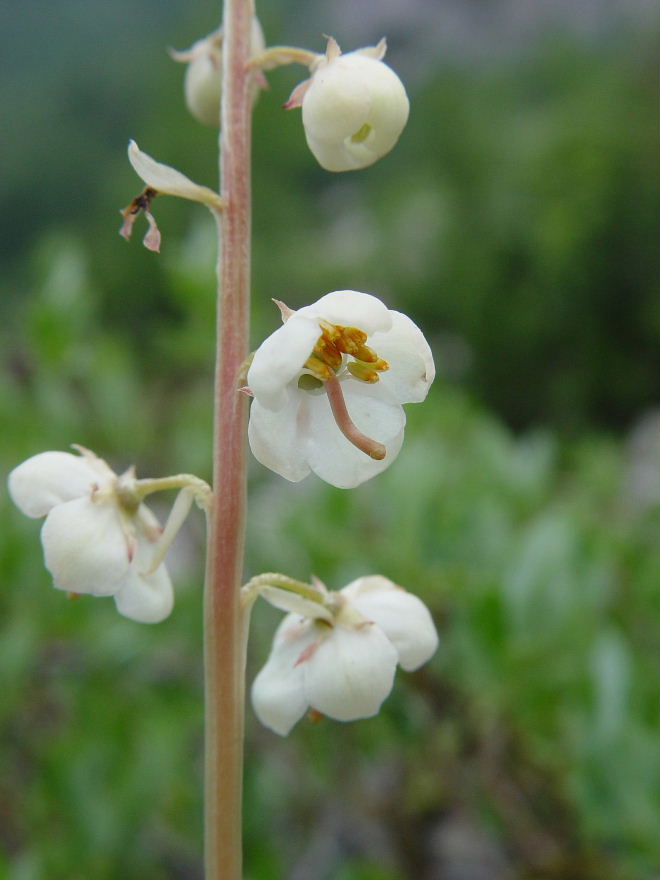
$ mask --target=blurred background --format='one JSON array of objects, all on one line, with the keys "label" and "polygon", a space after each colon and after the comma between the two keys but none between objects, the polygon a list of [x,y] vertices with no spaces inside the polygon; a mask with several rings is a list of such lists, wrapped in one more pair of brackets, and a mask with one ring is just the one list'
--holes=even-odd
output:
[{"label": "blurred background", "polygon": [[[514,0],[381,0],[371,3],[271,0],[258,6],[268,41],[323,49],[322,33],[332,33],[346,51],[389,37],[388,59],[409,88],[412,116],[396,150],[372,168],[338,177],[320,169],[306,148],[299,113],[280,110],[303,68],[275,70],[255,110],[254,345],[279,324],[271,296],[298,307],[342,286],[368,291],[412,315],[431,339],[440,374],[426,404],[408,407],[407,444],[384,476],[348,493],[309,479],[291,485],[252,462],[248,574],[277,569],[305,580],[313,571],[334,589],[367,572],[382,572],[420,595],[433,610],[442,645],[428,667],[398,679],[379,717],[350,725],[302,721],[285,741],[261,728],[248,707],[246,778],[246,879],[263,880],[649,880],[656,877],[656,536],[659,493],[657,382],[657,204],[655,70],[658,16],[650,1],[519,3]],[[0,472],[39,451],[84,443],[121,470],[135,461],[142,477],[188,470],[209,478],[215,253],[211,218],[196,206],[164,199],[155,206],[164,241],[160,257],[151,253],[118,237],[119,211],[142,187],[124,157],[128,139],[202,183],[216,184],[215,134],[188,116],[182,101],[183,68],[170,61],[164,47],[184,48],[218,25],[216,3],[35,1],[1,8],[3,102],[0,309]],[[0,877],[10,880],[201,879],[201,604],[203,524],[196,514],[170,554],[178,601],[173,617],[152,629],[118,617],[111,601],[68,601],[52,588],[41,558],[37,523],[21,516],[0,492],[0,669]],[[266,656],[279,612],[258,607],[249,657],[250,681]]]}]

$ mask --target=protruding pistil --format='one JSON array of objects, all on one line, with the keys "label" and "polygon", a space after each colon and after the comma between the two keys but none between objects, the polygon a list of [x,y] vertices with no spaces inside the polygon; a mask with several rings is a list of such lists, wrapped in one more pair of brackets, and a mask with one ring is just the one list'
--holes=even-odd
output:
[{"label": "protruding pistil", "polygon": [[335,375],[324,382],[333,415],[340,430],[353,445],[373,459],[378,460],[384,459],[386,455],[386,447],[381,443],[368,437],[358,429],[351,419],[347,409],[339,381]]}]

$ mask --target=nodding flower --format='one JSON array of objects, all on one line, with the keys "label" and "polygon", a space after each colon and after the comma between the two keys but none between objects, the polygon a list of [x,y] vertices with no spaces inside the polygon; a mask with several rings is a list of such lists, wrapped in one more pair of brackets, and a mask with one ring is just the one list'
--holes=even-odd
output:
[{"label": "nodding flower", "polygon": [[261,463],[293,482],[299,481],[312,472],[338,488],[352,488],[381,472],[395,460],[403,442],[405,419],[402,403],[423,401],[435,374],[432,352],[420,329],[405,314],[387,308],[378,298],[363,292],[345,290],[328,293],[313,304],[294,311],[280,303],[284,324],[263,342],[254,354],[247,375],[247,391],[253,397],[248,432],[252,452]]},{"label": "nodding flower", "polygon": [[421,600],[380,574],[358,578],[340,591],[329,591],[318,581],[314,582],[319,600],[314,601],[275,587],[262,588],[261,595],[278,608],[289,611],[277,630],[268,660],[255,679],[252,689],[252,703],[259,720],[277,734],[286,735],[307,710],[345,722],[375,715],[392,688],[397,664],[407,671],[416,669],[429,660],[437,648],[438,636],[429,611]]},{"label": "nodding flower", "polygon": [[[118,477],[102,459],[83,447],[76,447],[81,455],[58,451],[42,452],[26,460],[10,473],[8,481],[10,496],[23,513],[34,518],[45,517],[41,537],[46,566],[53,576],[54,586],[73,595],[112,596],[120,614],[146,624],[160,622],[170,614],[174,599],[172,584],[163,560],[166,551],[189,511],[193,499],[211,492],[203,481],[189,475],[153,480],[136,480],[133,467]],[[182,488],[164,530],[141,498],[150,492],[170,488]]]}]

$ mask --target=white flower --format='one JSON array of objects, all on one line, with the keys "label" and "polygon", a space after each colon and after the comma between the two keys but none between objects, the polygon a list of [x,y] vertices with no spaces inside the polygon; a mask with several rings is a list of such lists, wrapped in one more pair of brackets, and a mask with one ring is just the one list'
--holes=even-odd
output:
[{"label": "white flower", "polygon": [[260,721],[278,734],[285,736],[309,708],[343,722],[373,716],[391,691],[397,662],[407,671],[417,669],[433,655],[438,643],[438,636],[428,609],[420,600],[381,575],[361,577],[337,593],[329,593],[320,585],[321,595],[318,603],[274,587],[261,589],[261,594],[277,607],[291,611],[278,627],[267,663],[257,675],[252,688],[253,707]]},{"label": "white flower", "polygon": [[[223,34],[221,29],[195,42],[190,49],[182,51],[171,51],[170,55],[174,60],[188,63],[184,80],[184,91],[186,104],[191,114],[199,121],[204,124],[218,127],[220,120],[220,104],[222,88],[222,50]],[[254,55],[263,52],[265,45],[264,35],[258,19],[253,17],[250,39],[250,52]]]},{"label": "white flower", "polygon": [[323,168],[335,172],[351,170],[367,167],[389,152],[394,147],[408,119],[409,103],[405,89],[397,75],[381,60],[385,53],[386,45],[384,39],[375,47],[368,47],[342,55],[334,39],[329,39],[326,54],[312,66],[312,77],[295,89],[286,107],[302,106],[302,119],[308,146]]},{"label": "white flower", "polygon": [[173,606],[173,590],[165,565],[159,562],[160,550],[158,543],[163,530],[148,508],[137,500],[133,487],[137,484],[131,470],[119,478],[103,460],[80,447],[81,456],[59,451],[47,451],[29,458],[10,472],[8,483],[10,495],[22,512],[31,517],[46,517],[41,534],[46,566],[53,576],[55,586],[70,593],[113,597],[120,613],[139,622],[157,623],[169,615]]},{"label": "white flower", "polygon": [[247,375],[248,390],[253,396],[248,433],[252,453],[263,464],[291,481],[300,481],[312,471],[337,488],[353,488],[386,468],[396,458],[403,441],[405,418],[402,403],[423,401],[435,374],[432,353],[421,331],[406,315],[389,309],[377,298],[365,293],[346,290],[331,292],[313,304],[294,312],[281,305],[285,324],[265,340],[255,353]]}]

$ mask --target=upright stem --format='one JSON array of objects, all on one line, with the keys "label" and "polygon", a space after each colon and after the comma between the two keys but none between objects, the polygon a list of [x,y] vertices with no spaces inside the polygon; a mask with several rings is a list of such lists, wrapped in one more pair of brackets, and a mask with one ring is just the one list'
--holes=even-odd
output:
[{"label": "upright stem", "polygon": [[214,503],[210,523],[205,596],[205,708],[206,715],[205,792],[205,852],[206,880],[242,880],[242,790],[244,699],[245,635],[240,603],[245,535],[246,493],[246,397],[237,391],[237,375],[248,353],[250,273],[250,168],[251,78],[247,68],[252,14],[251,0],[224,0],[223,83],[220,146],[221,195],[225,206],[219,218],[220,244],[218,271],[218,346],[215,383],[214,459]]}]

